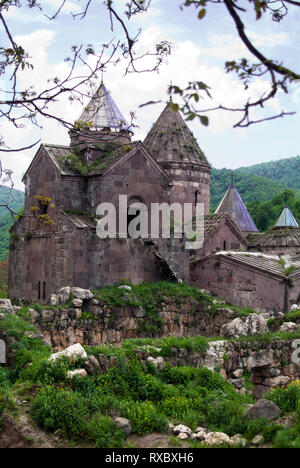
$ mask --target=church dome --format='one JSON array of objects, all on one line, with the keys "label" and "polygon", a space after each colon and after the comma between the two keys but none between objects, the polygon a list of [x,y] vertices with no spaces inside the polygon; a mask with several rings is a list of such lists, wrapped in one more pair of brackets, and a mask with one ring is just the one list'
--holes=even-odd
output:
[{"label": "church dome", "polygon": [[164,166],[174,163],[184,165],[206,166],[211,168],[203,152],[198,145],[196,140],[184,121],[179,111],[174,110],[174,105],[171,100],[165,108],[145,139],[144,144],[147,149],[150,153],[158,162]]}]

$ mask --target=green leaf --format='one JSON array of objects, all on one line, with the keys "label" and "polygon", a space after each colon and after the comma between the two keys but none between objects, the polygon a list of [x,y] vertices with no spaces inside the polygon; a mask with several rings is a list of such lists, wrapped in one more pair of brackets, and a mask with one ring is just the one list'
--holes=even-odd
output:
[{"label": "green leaf", "polygon": [[206,13],[206,8],[205,10],[204,8],[200,10],[198,14],[198,19],[201,19],[199,20],[203,19]]},{"label": "green leaf", "polygon": [[171,103],[172,110],[175,112],[176,112],[180,109],[179,108],[178,104],[174,103]]},{"label": "green leaf", "polygon": [[204,115],[200,115],[199,117],[202,125],[207,126],[209,125],[209,121],[208,117]]},{"label": "green leaf", "polygon": [[192,112],[191,112],[186,119],[186,121],[190,121],[195,119],[194,118],[196,117],[196,114]]}]

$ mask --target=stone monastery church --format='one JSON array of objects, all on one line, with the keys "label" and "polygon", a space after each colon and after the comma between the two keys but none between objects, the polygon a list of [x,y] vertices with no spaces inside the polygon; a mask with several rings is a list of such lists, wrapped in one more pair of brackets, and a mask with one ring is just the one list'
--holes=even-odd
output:
[{"label": "stone monastery church", "polygon": [[[102,81],[102,83],[70,133],[70,145],[41,144],[23,179],[25,186],[25,212],[11,230],[9,269],[9,296],[47,304],[51,295],[67,285],[93,289],[125,279],[135,283],[164,279],[187,282],[226,299],[229,303],[241,306],[249,306],[261,311],[287,311],[292,303],[300,300],[300,229],[289,208],[285,207],[275,226],[265,234],[259,233],[237,190],[232,182],[214,214],[209,213],[210,175],[211,166],[180,114],[169,102],[143,142],[132,140],[133,133]],[[99,203],[109,202],[118,207],[119,195],[126,195],[129,203],[142,202],[148,207],[153,203],[205,204],[204,243],[200,249],[185,250],[183,239],[174,239],[128,238],[100,239],[96,234],[96,210]],[[117,233],[122,228],[117,224]]]}]

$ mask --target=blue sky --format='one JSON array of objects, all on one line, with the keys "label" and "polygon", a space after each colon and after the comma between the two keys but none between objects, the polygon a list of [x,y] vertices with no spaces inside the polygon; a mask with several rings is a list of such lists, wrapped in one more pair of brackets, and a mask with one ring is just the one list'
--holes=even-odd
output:
[{"label": "blue sky", "polygon": [[[210,4],[204,19],[199,22],[194,8],[185,8],[183,12],[178,7],[184,0],[152,0],[152,4],[147,14],[137,15],[130,24],[131,32],[142,28],[138,46],[141,52],[163,39],[172,42],[173,52],[167,63],[162,66],[159,73],[124,75],[124,65],[108,67],[105,76],[105,83],[123,114],[128,118],[130,110],[136,112],[138,127],[135,131],[135,139],[143,139],[161,112],[168,98],[166,90],[170,81],[185,87],[189,81],[196,80],[205,81],[210,87],[215,102],[233,106],[238,105],[246,98],[243,88],[234,75],[224,73],[224,60],[237,59],[249,55],[235,33],[232,20],[227,14],[223,5]],[[300,84],[295,84],[290,95],[279,95],[266,109],[267,113],[279,112],[283,109],[298,112],[294,115],[242,129],[232,129],[237,119],[236,114],[218,112],[210,115],[210,124],[207,129],[197,122],[189,124],[197,139],[200,146],[213,166],[219,168],[235,168],[282,158],[295,156],[300,153],[299,121]],[[86,18],[74,20],[70,12],[79,12],[81,1],[72,0],[66,4],[58,19],[50,22],[41,12],[13,7],[4,15],[17,41],[21,41],[32,57],[34,72],[23,72],[20,84],[27,85],[32,82],[42,87],[48,78],[64,73],[67,68],[64,58],[68,55],[71,45],[93,43],[96,48],[120,33],[119,29],[111,32],[107,13],[100,0],[94,1]],[[299,71],[300,33],[300,8],[292,7],[288,16],[279,24],[273,23],[269,16],[257,22],[252,12],[244,15],[247,31],[254,42],[264,53]],[[67,131],[51,120],[42,120],[43,130],[29,126],[17,131],[2,121],[0,130],[10,145],[27,144],[38,138],[48,143],[68,144]],[[22,189],[21,178],[34,156],[35,150],[21,152],[2,157],[5,166],[14,170],[15,187]],[[70,105],[65,98],[52,107],[59,114],[71,120],[76,120],[81,112],[81,104]],[[46,12],[51,15],[59,4],[59,0],[42,0]],[[265,80],[260,79],[255,82],[251,91],[255,95],[267,86]],[[160,104],[139,109],[138,105],[151,100],[162,100]],[[121,12],[127,0],[114,0]],[[244,2],[245,6],[249,7],[249,2]]]}]

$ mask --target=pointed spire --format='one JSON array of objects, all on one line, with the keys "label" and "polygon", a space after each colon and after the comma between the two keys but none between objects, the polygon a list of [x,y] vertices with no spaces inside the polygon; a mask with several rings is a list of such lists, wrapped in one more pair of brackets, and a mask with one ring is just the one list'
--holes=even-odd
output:
[{"label": "pointed spire", "polygon": [[240,229],[241,231],[250,232],[259,232],[245,205],[237,190],[233,184],[233,173],[232,178],[231,184],[228,189],[222,200],[214,213],[223,213],[227,212]]},{"label": "pointed spire", "polygon": [[210,166],[204,154],[198,145],[196,140],[178,111],[170,96],[170,100],[144,141],[144,145],[153,157],[160,163],[189,163],[195,165],[202,165]]},{"label": "pointed spire", "polygon": [[296,227],[298,228],[299,226],[289,207],[286,203],[280,215],[275,224],[275,227],[288,227],[286,226]]},{"label": "pointed spire", "polygon": [[87,106],[86,106],[78,120],[81,123],[87,123],[92,125],[92,129],[97,131],[105,129],[109,129],[113,131],[129,130],[129,126],[125,119],[112,98],[109,92],[106,88],[103,82],[103,73],[102,75],[102,80],[99,87]]}]

